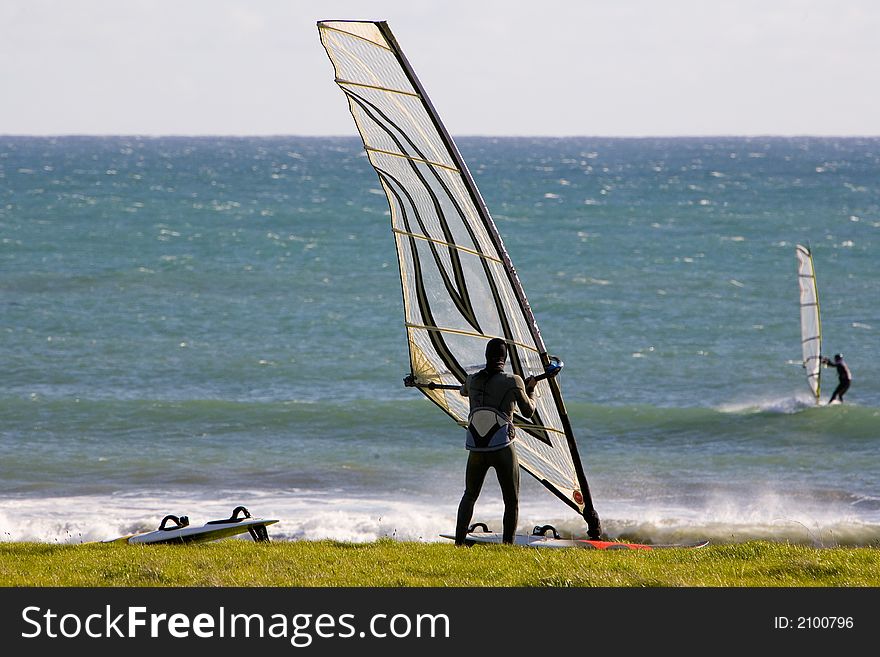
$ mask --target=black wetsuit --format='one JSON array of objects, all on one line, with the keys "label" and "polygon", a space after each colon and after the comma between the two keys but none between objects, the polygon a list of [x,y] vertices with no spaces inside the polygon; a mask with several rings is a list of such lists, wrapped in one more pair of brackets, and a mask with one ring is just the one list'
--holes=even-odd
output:
[{"label": "black wetsuit", "polygon": [[[500,441],[506,443],[498,447],[482,447],[482,442],[471,435],[473,427],[469,426],[466,446],[469,451],[465,480],[465,490],[458,507],[455,541],[457,545],[463,544],[473,513],[474,506],[482,488],[488,469],[494,467],[501,488],[504,505],[503,528],[503,542],[513,543],[518,518],[519,466],[513,441],[513,426],[509,425],[509,439]],[[502,371],[489,371],[485,369],[470,376],[460,390],[462,396],[468,396],[472,413],[480,409],[493,409],[511,421],[517,406],[523,416],[529,417],[534,413],[535,403],[526,392],[522,378]],[[505,430],[503,419],[499,418],[499,424],[490,429],[504,436]]]},{"label": "black wetsuit", "polygon": [[828,403],[832,403],[836,399],[843,403],[843,396],[850,387],[852,379],[851,372],[843,359],[835,361],[826,360],[824,364],[828,367],[832,367],[836,368],[838,374],[839,380],[838,386],[834,390]]}]

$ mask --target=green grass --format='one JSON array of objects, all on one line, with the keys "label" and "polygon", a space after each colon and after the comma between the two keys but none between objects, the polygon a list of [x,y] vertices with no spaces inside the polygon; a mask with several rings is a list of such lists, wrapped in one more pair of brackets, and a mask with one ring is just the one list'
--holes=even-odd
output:
[{"label": "green grass", "polygon": [[760,542],[650,551],[597,551],[581,549],[540,549],[494,545],[459,549],[449,544],[406,542],[384,539],[370,543],[349,543],[334,541],[281,541],[264,544],[234,539],[199,545],[140,546],[121,544],[86,544],[0,543],[0,587],[114,587],[118,586],[273,587],[800,587],[880,587],[880,548],[817,548],[781,543]]}]

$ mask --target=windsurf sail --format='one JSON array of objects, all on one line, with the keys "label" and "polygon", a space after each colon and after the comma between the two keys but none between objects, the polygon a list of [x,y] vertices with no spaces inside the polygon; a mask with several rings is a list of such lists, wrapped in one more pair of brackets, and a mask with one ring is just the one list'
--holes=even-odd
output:
[{"label": "windsurf sail", "polygon": [[821,355],[822,339],[818,291],[812,254],[808,246],[796,245],[796,252],[798,267],[798,278],[800,294],[800,313],[803,365],[806,371],[808,384],[817,404],[819,403],[821,378]]},{"label": "windsurf sail", "polygon": [[[320,38],[335,69],[335,81],[344,93],[368,157],[379,178],[390,207],[392,231],[397,251],[403,297],[404,319],[410,359],[410,374],[405,378],[460,425],[467,426],[469,404],[457,391],[468,375],[483,368],[487,341],[498,336],[508,344],[510,371],[523,377],[552,371],[560,362],[549,355],[517,274],[491,216],[457,148],[386,23],[351,21],[322,21],[318,23]],[[536,390],[537,411],[529,420],[516,415],[518,458],[522,467],[584,518],[593,530],[599,523],[556,376],[543,377]]]}]

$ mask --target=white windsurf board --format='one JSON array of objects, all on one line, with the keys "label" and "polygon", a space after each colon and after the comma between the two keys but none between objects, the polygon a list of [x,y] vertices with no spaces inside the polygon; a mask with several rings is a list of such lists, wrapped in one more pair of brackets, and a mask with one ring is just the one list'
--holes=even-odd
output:
[{"label": "white windsurf board", "polygon": [[[230,518],[208,522],[202,525],[189,525],[187,517],[166,516],[157,530],[130,534],[102,542],[123,542],[131,544],[163,544],[208,542],[249,532],[254,541],[261,542],[269,541],[266,526],[279,522],[277,519],[253,518],[244,507],[237,507]],[[169,520],[173,522],[173,526],[165,527]],[[244,517],[238,517],[243,510]]]},{"label": "white windsurf board", "polygon": [[[694,548],[706,546],[709,541],[699,541],[692,543],[670,544],[647,544],[612,541],[564,538],[539,534],[516,534],[514,538],[515,545],[539,548],[573,548],[607,550],[648,550],[668,548]],[[464,542],[469,545],[480,544],[502,544],[503,537],[502,533],[492,532],[468,532]],[[440,534],[441,537],[454,540],[454,534]]]}]

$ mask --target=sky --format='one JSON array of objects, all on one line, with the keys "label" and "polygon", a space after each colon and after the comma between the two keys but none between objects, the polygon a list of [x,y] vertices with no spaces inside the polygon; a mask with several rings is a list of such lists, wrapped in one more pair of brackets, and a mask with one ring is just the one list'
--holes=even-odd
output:
[{"label": "sky", "polygon": [[354,125],[316,30],[317,19],[386,19],[452,135],[605,136],[826,135],[880,136],[880,1],[867,0],[1,0],[0,5],[0,135],[356,135]]}]

